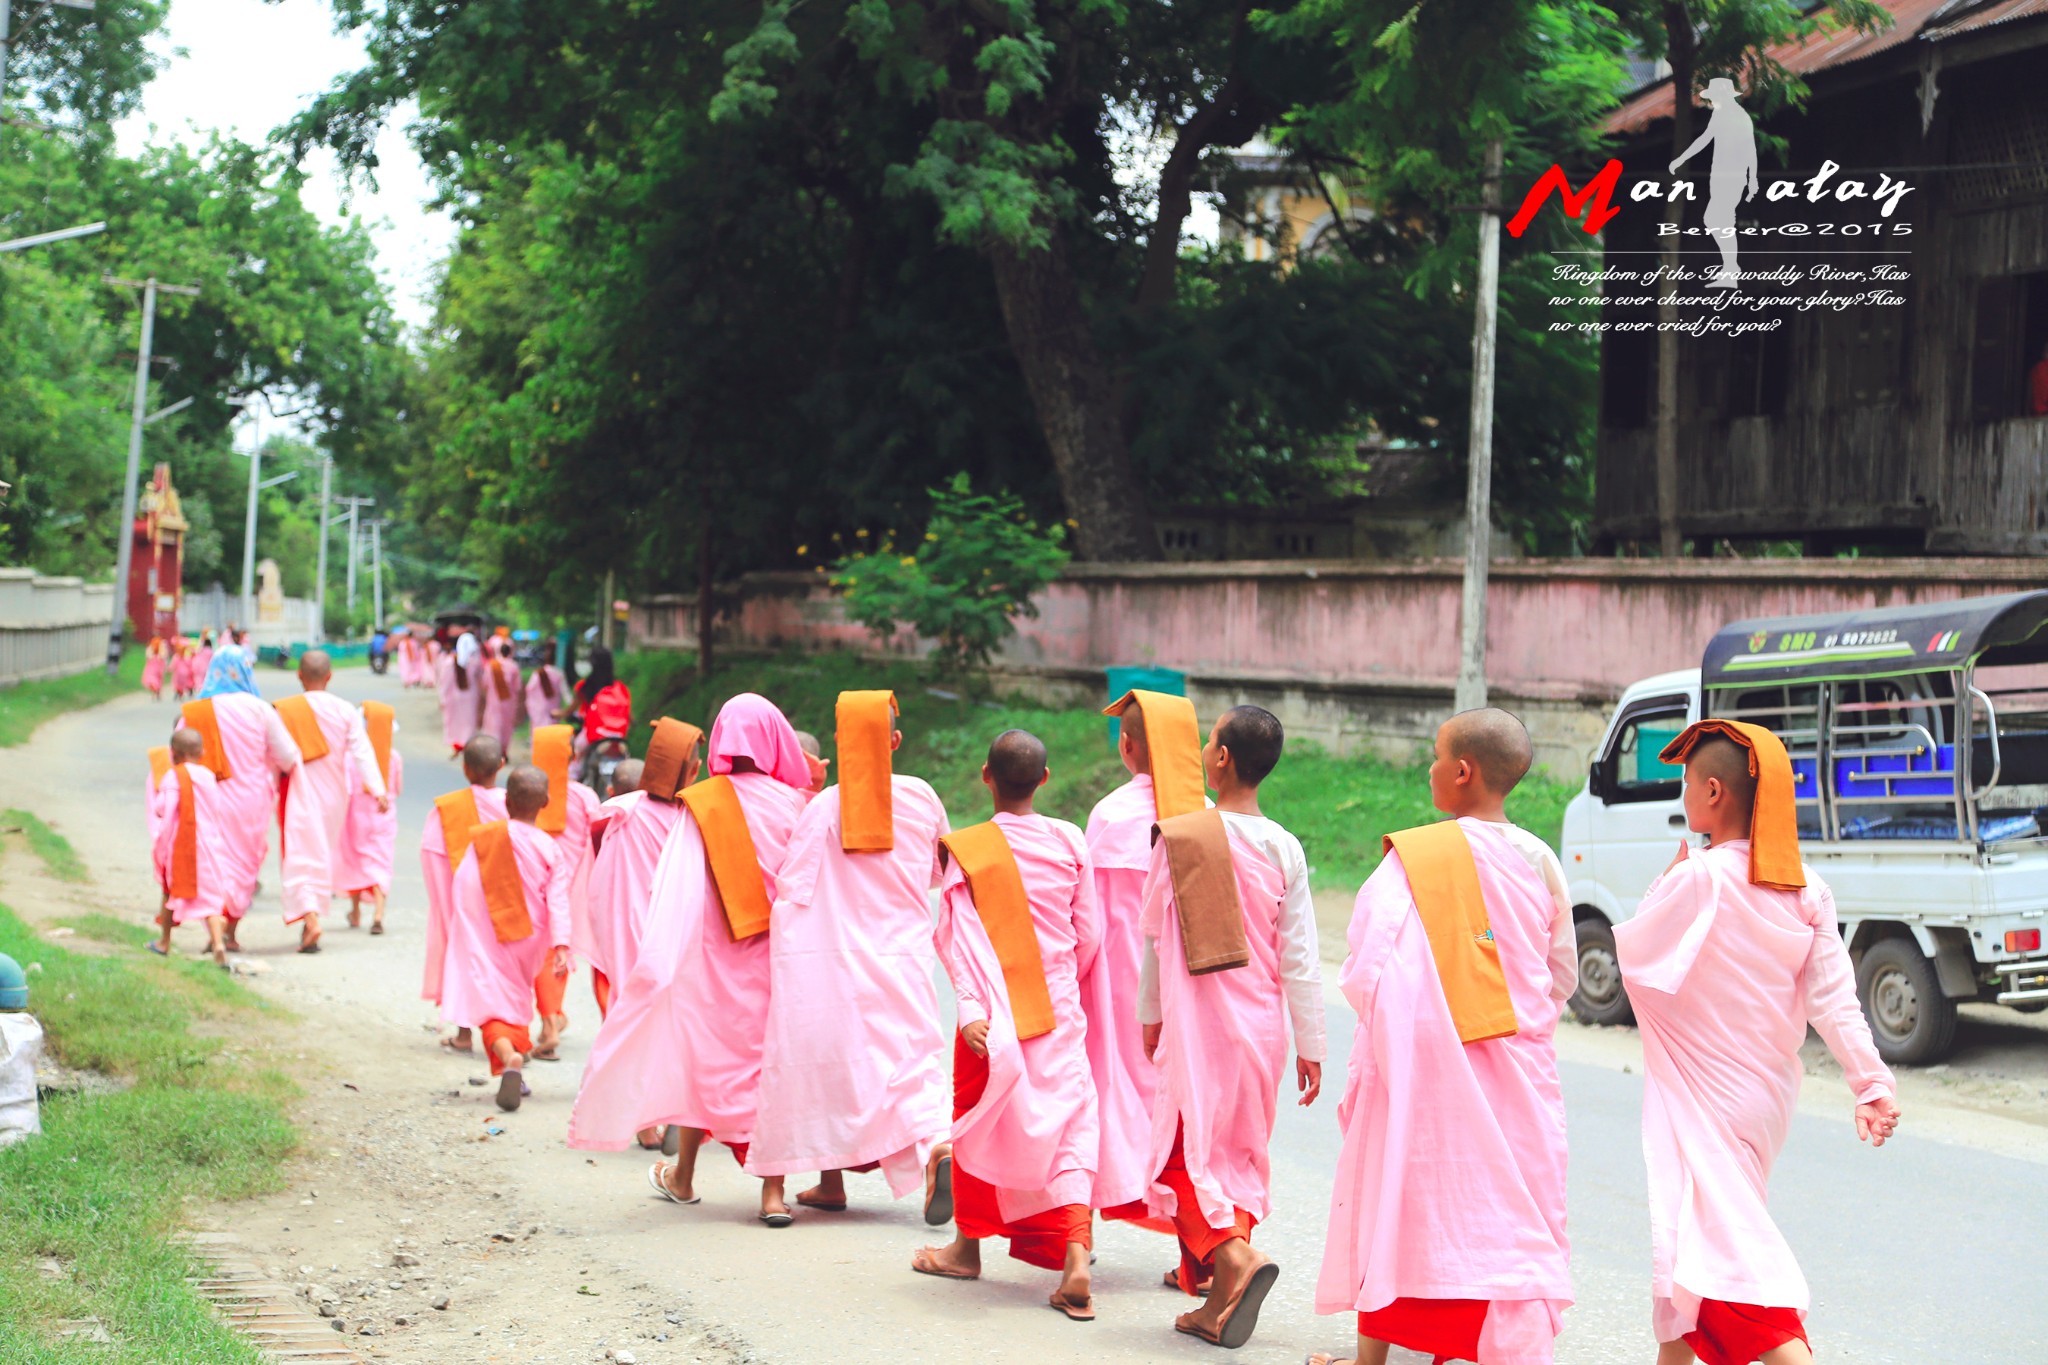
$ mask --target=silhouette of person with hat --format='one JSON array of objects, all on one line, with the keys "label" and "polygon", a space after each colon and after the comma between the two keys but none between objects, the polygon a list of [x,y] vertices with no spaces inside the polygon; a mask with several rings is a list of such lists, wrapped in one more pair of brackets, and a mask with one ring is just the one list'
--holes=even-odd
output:
[{"label": "silhouette of person with hat", "polygon": [[1714,150],[1709,179],[1709,197],[1703,223],[1716,240],[1723,262],[1718,272],[1707,282],[1710,287],[1735,288],[1739,280],[1738,253],[1735,230],[1737,204],[1746,198],[1753,199],[1758,192],[1757,155],[1752,119],[1739,103],[1738,92],[1729,77],[1715,77],[1701,94],[1713,109],[1705,130],[1668,168],[1675,175],[1680,166],[1711,142]]}]

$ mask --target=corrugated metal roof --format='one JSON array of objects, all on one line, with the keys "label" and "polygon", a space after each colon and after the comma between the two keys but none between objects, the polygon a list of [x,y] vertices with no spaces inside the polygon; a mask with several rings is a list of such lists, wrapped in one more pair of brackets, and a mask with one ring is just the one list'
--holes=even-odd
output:
[{"label": "corrugated metal roof", "polygon": [[[1888,29],[1868,35],[1850,29],[1816,34],[1802,42],[1778,44],[1767,51],[1789,71],[1806,76],[1873,57],[1918,38],[1934,42],[2020,18],[2048,14],[2048,0],[1998,0],[1986,5],[1976,0],[1876,0],[1894,21]],[[1609,133],[1633,133],[1672,115],[1674,103],[1669,78],[1634,94],[1606,118],[1603,125]]]}]

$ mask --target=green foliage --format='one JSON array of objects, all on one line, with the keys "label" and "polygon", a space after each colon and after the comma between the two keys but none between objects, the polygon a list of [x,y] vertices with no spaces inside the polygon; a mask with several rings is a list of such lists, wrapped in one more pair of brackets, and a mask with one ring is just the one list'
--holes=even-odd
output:
[{"label": "green foliage", "polygon": [[0,811],[0,826],[19,828],[29,848],[43,864],[47,873],[58,880],[80,883],[90,880],[85,868],[68,841],[33,812],[15,808]]},{"label": "green foliage", "polygon": [[[52,1052],[66,1064],[133,1080],[132,1089],[54,1096],[42,1105],[43,1136],[0,1152],[0,1359],[146,1365],[172,1360],[203,1365],[258,1365],[262,1353],[234,1333],[191,1288],[192,1261],[168,1240],[186,1198],[238,1199],[273,1190],[281,1184],[279,1165],[297,1141],[281,1107],[287,1094],[279,1080],[228,1059],[218,1038],[194,1036],[194,1025],[237,1036],[247,1033],[252,995],[214,969],[219,985],[203,991],[168,963],[91,956],[66,950],[37,937],[10,911],[0,906],[0,951],[39,967],[31,977],[32,997]],[[96,1347],[54,1337],[48,1326],[58,1319],[96,1317],[114,1341]],[[39,1275],[37,1263],[50,1257],[65,1267],[62,1279]]]},{"label": "green foliage", "polygon": [[41,724],[58,715],[134,694],[140,687],[144,656],[142,648],[131,645],[124,653],[117,675],[110,678],[100,664],[70,677],[25,682],[0,691],[0,749],[24,744]]},{"label": "green foliage", "polygon": [[1022,502],[1010,493],[976,494],[964,472],[945,488],[928,490],[934,509],[921,539],[906,554],[889,539],[873,550],[844,555],[833,567],[833,585],[844,588],[847,613],[885,643],[903,623],[934,644],[934,659],[943,675],[956,677],[987,664],[1002,641],[1014,634],[1016,617],[1036,618],[1033,595],[1056,577],[1067,561],[1063,526],[1039,527],[1027,514]]}]

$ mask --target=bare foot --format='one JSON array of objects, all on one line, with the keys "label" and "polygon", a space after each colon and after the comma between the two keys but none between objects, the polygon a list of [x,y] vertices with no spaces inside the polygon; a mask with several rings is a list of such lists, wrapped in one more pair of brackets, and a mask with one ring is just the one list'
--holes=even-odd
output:
[{"label": "bare foot", "polygon": [[687,1181],[678,1184],[680,1172],[679,1163],[660,1163],[660,1181],[672,1196],[684,1203],[695,1203],[696,1199],[692,1183]]},{"label": "bare foot", "polygon": [[943,1278],[970,1280],[980,1278],[981,1268],[978,1242],[961,1237],[944,1247],[921,1247],[913,1254],[912,1269],[916,1272]]},{"label": "bare foot", "polygon": [[1073,1321],[1086,1322],[1095,1320],[1096,1314],[1092,1304],[1089,1247],[1069,1242],[1061,1283],[1049,1300],[1051,1306]]},{"label": "bare foot", "polygon": [[1265,1297],[1278,1273],[1274,1262],[1239,1239],[1220,1246],[1215,1257],[1216,1272],[1213,1288],[1203,1307],[1176,1318],[1176,1330],[1233,1350],[1243,1345],[1254,1329]]}]

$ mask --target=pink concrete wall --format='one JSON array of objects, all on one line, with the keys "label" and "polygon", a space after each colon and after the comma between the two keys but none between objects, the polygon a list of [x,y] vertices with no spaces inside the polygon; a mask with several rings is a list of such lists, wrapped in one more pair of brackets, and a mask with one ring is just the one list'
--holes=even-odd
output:
[{"label": "pink concrete wall", "polygon": [[[1455,675],[1460,567],[1454,560],[1406,563],[1229,563],[1120,566],[1075,565],[1038,599],[1039,618],[1021,622],[1000,663],[1014,670],[1086,675],[1119,664],[1158,664],[1213,680],[1347,688],[1448,689]],[[2048,565],[2030,560],[1898,559],[1810,560],[1691,561],[1620,560],[1500,561],[1493,568],[1488,625],[1488,673],[1491,686],[1506,697],[1588,702],[1614,698],[1628,683],[1654,672],[1695,665],[1708,638],[1725,623],[1752,617],[1822,613],[2048,587]],[[876,648],[865,631],[845,619],[832,590],[808,574],[759,574],[744,579],[724,593],[720,640],[739,647]],[[689,645],[694,639],[693,601],[659,597],[636,609],[632,636],[641,643]],[[891,648],[921,653],[922,643],[903,632]]]}]

